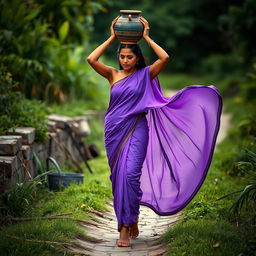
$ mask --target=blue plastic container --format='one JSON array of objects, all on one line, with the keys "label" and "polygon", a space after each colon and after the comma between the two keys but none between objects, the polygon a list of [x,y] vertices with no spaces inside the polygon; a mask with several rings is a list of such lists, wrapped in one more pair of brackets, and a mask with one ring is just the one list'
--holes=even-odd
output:
[{"label": "blue plastic container", "polygon": [[49,161],[51,161],[54,165],[58,172],[56,173],[51,172],[47,173],[48,179],[48,185],[50,190],[60,190],[61,188],[65,188],[69,186],[70,184],[74,183],[78,184],[82,184],[84,175],[83,174],[71,173],[65,173],[61,172],[61,170],[58,164],[54,158],[50,157],[48,157],[46,161],[47,161],[47,172],[49,169]]}]

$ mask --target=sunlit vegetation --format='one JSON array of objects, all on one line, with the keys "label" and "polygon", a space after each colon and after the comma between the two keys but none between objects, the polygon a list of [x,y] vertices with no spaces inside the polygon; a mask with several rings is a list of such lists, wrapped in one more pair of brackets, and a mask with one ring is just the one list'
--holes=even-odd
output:
[{"label": "sunlit vegetation", "polygon": [[[168,255],[182,256],[227,255],[248,256],[255,255],[256,248],[255,227],[255,201],[256,103],[256,63],[255,18],[256,2],[252,0],[224,1],[199,1],[128,0],[129,4],[125,7],[123,1],[103,0],[92,1],[26,0],[0,0],[0,134],[4,134],[8,129],[20,126],[34,126],[36,130],[36,141],[43,141],[46,137],[46,117],[50,112],[71,116],[82,115],[88,110],[98,110],[102,114],[107,108],[110,94],[108,81],[97,74],[86,62],[86,56],[109,36],[109,25],[122,9],[139,9],[150,24],[150,36],[166,50],[170,56],[170,60],[163,73],[159,77],[163,89],[178,90],[191,84],[215,85],[223,95],[224,109],[232,115],[232,126],[227,137],[215,153],[206,181],[196,196],[184,211],[184,216],[178,224],[163,236],[163,241],[167,243],[170,249]],[[104,149],[104,138],[103,121],[99,114],[90,118],[91,134],[84,139],[90,144],[95,143],[101,151],[101,157],[90,161],[94,174],[89,174],[85,168],[85,183],[81,185],[73,185],[59,192],[48,192],[43,181],[33,180],[27,183],[20,182],[1,196],[1,217],[43,217],[71,212],[73,218],[86,220],[92,218],[91,210],[106,211],[106,204],[111,197],[111,185],[109,179],[109,169]],[[23,222],[4,222],[1,230],[0,255],[63,255],[64,245],[39,242],[44,240],[63,243],[69,242],[78,236],[88,237],[74,220],[43,220]],[[117,68],[116,49],[119,42],[115,42],[105,53],[100,61]],[[140,41],[140,45],[150,65],[157,57],[145,42]]]}]

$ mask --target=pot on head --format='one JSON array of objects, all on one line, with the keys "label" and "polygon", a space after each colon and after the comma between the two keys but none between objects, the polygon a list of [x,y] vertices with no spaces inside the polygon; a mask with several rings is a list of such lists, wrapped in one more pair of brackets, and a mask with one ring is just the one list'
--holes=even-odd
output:
[{"label": "pot on head", "polygon": [[120,10],[121,15],[117,20],[114,26],[114,30],[117,38],[122,44],[135,44],[142,38],[144,29],[144,25],[139,21],[139,16],[140,18],[141,11],[137,10]]}]

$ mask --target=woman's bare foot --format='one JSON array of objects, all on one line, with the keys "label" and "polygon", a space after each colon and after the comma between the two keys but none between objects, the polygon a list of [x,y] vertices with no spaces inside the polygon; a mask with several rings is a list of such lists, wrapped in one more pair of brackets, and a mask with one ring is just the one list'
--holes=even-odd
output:
[{"label": "woman's bare foot", "polygon": [[138,220],[137,218],[137,222],[133,224],[132,225],[130,228],[129,236],[130,238],[134,238],[138,237],[139,233],[138,224]]},{"label": "woman's bare foot", "polygon": [[124,227],[124,225],[121,229],[120,234],[120,236],[117,242],[117,246],[122,247],[126,247],[130,246],[129,231],[130,230],[129,227]]}]

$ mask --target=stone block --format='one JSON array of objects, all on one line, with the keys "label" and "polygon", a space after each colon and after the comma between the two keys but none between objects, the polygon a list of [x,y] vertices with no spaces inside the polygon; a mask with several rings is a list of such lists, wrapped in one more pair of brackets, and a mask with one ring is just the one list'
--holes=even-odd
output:
[{"label": "stone block", "polygon": [[49,138],[49,143],[48,141],[49,145],[48,150],[49,155],[52,155],[54,151],[55,152],[57,149],[57,145],[55,141],[57,137],[57,134],[52,132],[48,132],[47,134]]},{"label": "stone block", "polygon": [[0,156],[0,192],[4,192],[6,190],[11,186],[13,182],[11,182],[13,179],[13,177],[16,177],[16,169],[18,165],[16,156]]},{"label": "stone block", "polygon": [[21,149],[23,156],[23,157],[25,160],[29,160],[33,158],[33,154],[32,147],[29,145],[22,145]]},{"label": "stone block", "polygon": [[0,176],[3,177],[8,177],[10,178],[13,173],[14,173],[17,168],[18,164],[17,161],[17,157],[15,156],[0,156]]},{"label": "stone block", "polygon": [[34,157],[29,164],[30,164],[30,173],[32,178],[36,177],[38,174],[39,167]]},{"label": "stone block", "polygon": [[22,138],[21,136],[7,135],[3,135],[5,136],[0,136],[0,155],[16,155],[17,152],[21,149],[22,143]]},{"label": "stone block", "polygon": [[44,145],[41,143],[33,143],[32,147],[34,152],[37,154],[38,152],[39,154],[39,152],[44,150]]},{"label": "stone block", "polygon": [[42,162],[43,166],[46,166],[46,159],[48,155],[46,150],[43,150],[37,153],[39,154],[37,155],[41,162]]},{"label": "stone block", "polygon": [[[83,116],[72,119],[68,117],[56,115],[50,115],[48,124],[49,130],[47,132],[49,139],[42,143],[34,142],[34,138],[32,138],[30,134],[34,134],[35,129],[28,127],[20,127],[13,130],[9,130],[8,135],[0,136],[0,154],[3,153],[6,155],[0,157],[0,191],[3,191],[16,183],[33,178],[38,174],[39,167],[35,161],[34,152],[42,162],[45,167],[46,165],[46,160],[48,156],[53,156],[61,167],[72,165],[72,162],[69,156],[62,150],[61,145],[67,149],[72,156],[78,163],[82,161],[77,149],[68,133],[63,129],[66,122],[72,127],[77,129],[73,134],[78,143],[81,138],[81,135],[89,134],[90,130],[87,117]],[[11,148],[5,144],[8,140],[12,146]],[[80,150],[84,151],[83,146]],[[84,127],[80,127],[84,125]]]},{"label": "stone block", "polygon": [[49,120],[47,124],[48,124],[48,131],[51,132],[55,132],[55,131],[57,127],[56,122],[55,121],[51,121]]},{"label": "stone block", "polygon": [[71,124],[72,122],[72,118],[65,116],[53,114],[51,115],[49,115],[48,118],[49,121],[54,121],[56,123],[56,127],[59,128],[63,129],[64,128],[66,123]]},{"label": "stone block", "polygon": [[33,169],[33,165],[32,161],[34,160],[30,159],[28,160],[24,160],[24,172],[23,177],[24,175],[24,180],[27,181],[32,179]]},{"label": "stone block", "polygon": [[47,139],[47,140],[42,143],[42,144],[44,148],[45,151],[46,149],[48,153],[49,150],[50,144],[50,139]]},{"label": "stone block", "polygon": [[80,117],[76,117],[72,119],[76,122],[73,123],[73,127],[72,127],[77,135],[84,136],[88,136],[90,133],[90,128],[88,120],[89,119],[85,116],[78,116]]},{"label": "stone block", "polygon": [[56,130],[57,136],[57,140],[61,142],[62,143],[68,139],[69,137],[68,133],[65,131],[61,129],[57,128]]},{"label": "stone block", "polygon": [[35,138],[35,128],[31,127],[18,127],[14,129],[9,129],[7,133],[8,134],[21,135],[22,137],[22,144],[32,144],[34,142]]},{"label": "stone block", "polygon": [[55,159],[59,165],[60,167],[64,167],[66,163],[67,159],[67,158],[63,152],[62,152],[59,148],[57,152],[56,150],[52,155],[53,159],[54,157]]}]

